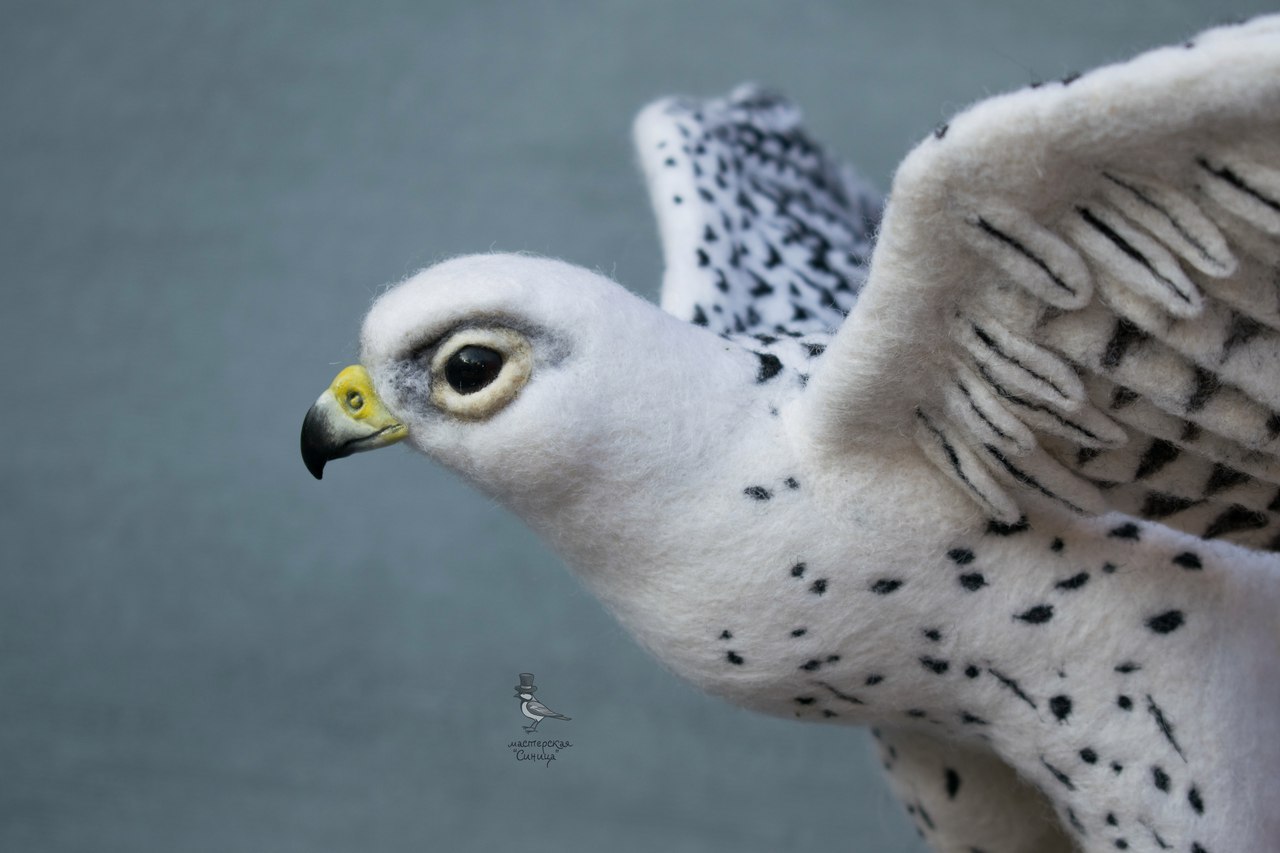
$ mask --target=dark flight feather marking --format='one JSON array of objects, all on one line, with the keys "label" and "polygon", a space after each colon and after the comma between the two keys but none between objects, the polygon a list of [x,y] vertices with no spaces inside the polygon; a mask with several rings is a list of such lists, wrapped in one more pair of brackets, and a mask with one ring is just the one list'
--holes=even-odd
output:
[{"label": "dark flight feather marking", "polygon": [[1001,359],[1013,365],[1039,381],[1044,383],[1065,399],[1068,395],[1049,378],[1038,373],[1025,365],[1015,357],[1003,351],[995,340],[981,327],[971,321],[970,326],[978,338],[988,350]]},{"label": "dark flight feather marking", "polygon": [[984,449],[1016,480],[1023,485],[1033,489],[1045,496],[1057,501],[1072,510],[1080,514],[1085,514],[1085,510],[1058,494],[1050,490],[1033,477],[1015,466],[991,444],[984,444]]},{"label": "dark flight feather marking", "polygon": [[1042,259],[1016,239],[996,228],[984,218],[980,216],[976,223],[977,227],[995,239],[1031,261],[1045,273],[1055,285],[1074,297],[1078,293],[1070,286]]},{"label": "dark flight feather marking", "polygon": [[1130,258],[1139,264],[1154,278],[1161,283],[1183,301],[1187,303],[1191,302],[1190,296],[1179,288],[1177,284],[1158,271],[1150,260],[1135,247],[1104,222],[1096,217],[1088,208],[1078,206],[1077,210],[1086,222]]},{"label": "dark flight feather marking", "polygon": [[1180,448],[1170,442],[1163,439],[1155,439],[1146,449],[1133,476],[1134,480],[1140,480],[1155,474],[1169,463],[1177,459],[1181,452]]},{"label": "dark flight feather marking", "polygon": [[1117,322],[1111,337],[1105,347],[1100,363],[1103,368],[1110,370],[1117,368],[1131,349],[1144,343],[1149,339],[1149,335],[1128,319],[1120,318]]},{"label": "dark flight feather marking", "polygon": [[1105,178],[1127,191],[1145,205],[1161,214],[1181,237],[1197,250],[1202,257],[1216,264],[1221,264],[1221,261],[1213,257],[1194,234],[1187,230],[1185,226],[1175,217],[1138,188],[1106,172],[1102,172]]},{"label": "dark flight feather marking", "polygon": [[1214,176],[1241,192],[1250,196],[1273,210],[1280,212],[1280,203],[1264,195],[1260,191],[1246,183],[1243,179],[1228,167],[1213,167],[1204,156],[1196,157],[1197,164]]}]

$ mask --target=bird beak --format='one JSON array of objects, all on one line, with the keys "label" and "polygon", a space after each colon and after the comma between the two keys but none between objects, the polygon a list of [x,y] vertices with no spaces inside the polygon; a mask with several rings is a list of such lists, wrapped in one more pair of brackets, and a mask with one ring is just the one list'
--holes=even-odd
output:
[{"label": "bird beak", "polygon": [[356,365],[344,368],[306,414],[301,433],[301,454],[308,470],[316,479],[320,479],[327,461],[378,448],[398,442],[407,436],[408,429],[391,415],[374,391],[371,377],[363,367]]}]

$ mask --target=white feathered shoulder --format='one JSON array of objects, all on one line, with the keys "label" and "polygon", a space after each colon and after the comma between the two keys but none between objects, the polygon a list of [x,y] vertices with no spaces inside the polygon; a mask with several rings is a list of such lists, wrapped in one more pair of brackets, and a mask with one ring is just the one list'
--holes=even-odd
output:
[{"label": "white feathered shoulder", "polygon": [[1015,522],[1030,494],[1083,513],[1117,510],[1161,521],[1198,535],[1275,548],[1280,417],[1280,148],[1280,17],[1208,32],[1193,42],[1151,52],[1129,62],[985,101],[941,127],[903,162],[894,181],[868,283],[813,379],[805,404],[819,434],[830,443],[886,443],[910,434],[946,474],[998,520]]}]

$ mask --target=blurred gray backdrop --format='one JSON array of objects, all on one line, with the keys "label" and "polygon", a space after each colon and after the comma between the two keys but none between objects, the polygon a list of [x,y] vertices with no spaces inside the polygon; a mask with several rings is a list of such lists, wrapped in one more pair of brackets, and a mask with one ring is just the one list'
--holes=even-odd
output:
[{"label": "blurred gray backdrop", "polygon": [[[308,477],[297,455],[301,416],[339,367],[355,359],[359,318],[382,286],[447,255],[502,248],[554,255],[596,268],[651,297],[661,276],[658,243],[627,135],[634,111],[664,93],[718,94],[746,79],[775,85],[803,104],[815,134],[883,187],[911,144],[972,99],[1128,55],[1268,5],[1238,0],[898,3],[649,0],[645,3],[198,0],[74,2],[0,2],[0,235],[3,458],[0,462],[0,849],[7,851],[522,851],[922,851],[914,831],[883,785],[862,731],[760,718],[699,694],[644,655],[520,522],[408,450],[394,449],[334,466],[322,485]],[[512,689],[520,671],[534,672],[547,702],[575,719],[545,731],[573,742],[552,765],[516,761],[507,743],[524,735]]]}]

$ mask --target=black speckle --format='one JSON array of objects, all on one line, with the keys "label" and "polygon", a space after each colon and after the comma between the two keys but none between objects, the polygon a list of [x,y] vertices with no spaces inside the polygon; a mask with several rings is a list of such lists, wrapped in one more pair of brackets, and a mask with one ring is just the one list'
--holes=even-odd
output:
[{"label": "black speckle", "polygon": [[672,198],[673,203],[678,205],[683,203],[683,198],[679,195],[674,195]]},{"label": "black speckle", "polygon": [[928,670],[939,675],[946,673],[949,668],[949,661],[936,659],[928,656],[923,656],[919,658],[920,663]]},{"label": "black speckle", "polygon": [[1105,818],[1106,823],[1111,826],[1118,826],[1118,822],[1114,814],[1108,811]]},{"label": "black speckle", "polygon": [[[826,689],[839,699],[846,702],[857,705],[864,705],[865,703],[857,697],[843,692],[826,682],[820,681],[815,682]],[[892,746],[890,749],[892,754]]]},{"label": "black speckle", "polygon": [[988,668],[988,672],[1003,686],[1010,690],[1020,699],[1026,703],[1032,708],[1038,710],[1036,703],[1021,688],[1017,681],[992,668]]},{"label": "black speckle", "polygon": [[1188,801],[1193,810],[1198,814],[1203,814],[1204,810],[1204,804],[1197,787],[1192,786],[1188,793]]},{"label": "black speckle", "polygon": [[1165,715],[1163,710],[1155,701],[1151,695],[1147,693],[1148,710],[1154,719],[1162,734],[1179,755],[1185,761],[1186,757],[1176,739],[1174,733],[1174,727]]},{"label": "black speckle", "polygon": [[927,713],[923,710],[919,709],[909,709],[904,712],[907,716],[918,719],[927,717]]},{"label": "black speckle", "polygon": [[974,725],[988,725],[987,721],[964,710],[961,714],[962,723]]},{"label": "black speckle", "polygon": [[1082,75],[1078,72],[1072,72],[1060,79],[1061,85],[1067,86],[1079,79]]},{"label": "black speckle", "polygon": [[1095,764],[1098,759],[1097,753],[1091,748],[1086,747],[1079,752],[1081,760],[1088,764]]},{"label": "black speckle", "polygon": [[828,663],[832,663],[836,662],[840,660],[840,656],[835,654],[827,655],[826,662]]},{"label": "black speckle", "polygon": [[1193,842],[1191,848],[1191,853],[1209,853],[1206,849],[1198,843]]},{"label": "black speckle", "polygon": [[826,592],[828,585],[828,580],[824,578],[820,578],[813,581],[810,587],[810,591],[815,594],[820,595],[824,594]]},{"label": "black speckle", "polygon": [[1050,605],[1037,605],[1020,614],[1016,614],[1015,618],[1028,623],[1037,625],[1045,623],[1051,620],[1054,614],[1054,608]]},{"label": "black speckle", "polygon": [[732,639],[733,635],[727,628],[720,633],[719,638],[723,640]]},{"label": "black speckle", "polygon": [[1052,541],[1050,548],[1054,553],[1061,552],[1064,548],[1064,543],[1062,539],[1055,537]]},{"label": "black speckle", "polygon": [[751,486],[743,490],[744,494],[756,500],[763,501],[767,501],[772,497],[772,493],[767,489],[762,486]]},{"label": "black speckle", "polygon": [[1030,529],[1030,524],[1026,516],[1022,516],[1018,521],[1007,524],[994,520],[989,520],[986,530],[988,534],[1003,536],[1008,536],[1024,532]]},{"label": "black speckle", "polygon": [[821,661],[817,659],[810,659],[810,660],[801,665],[799,668],[805,671],[815,671],[821,667]]},{"label": "black speckle", "polygon": [[937,629],[931,628],[929,629],[925,629],[921,632],[927,639],[934,642],[939,642],[942,638],[942,633]]},{"label": "black speckle", "polygon": [[949,123],[942,123],[936,127],[933,133],[934,138],[939,140],[943,139],[948,131],[949,127]]},{"label": "black speckle", "polygon": [[975,554],[970,550],[965,548],[957,548],[949,551],[947,555],[949,558],[959,565],[967,565],[975,560]]},{"label": "black speckle", "polygon": [[1147,620],[1146,624],[1148,628],[1159,634],[1167,634],[1181,627],[1184,622],[1184,614],[1179,610],[1174,609],[1157,615]]},{"label": "black speckle", "polygon": [[784,482],[787,488],[793,490],[798,489],[800,484],[794,477],[788,477]]},{"label": "black speckle", "polygon": [[826,347],[824,344],[812,343],[805,343],[804,345],[810,358],[821,356],[825,351]]},{"label": "black speckle", "polygon": [[903,586],[903,582],[896,579],[879,579],[873,583],[870,589],[873,593],[880,595],[887,595],[894,592]]},{"label": "black speckle", "polygon": [[768,353],[757,353],[754,354],[758,357],[760,363],[756,378],[756,383],[764,383],[778,374],[782,369],[781,361],[775,355]]},{"label": "black speckle", "polygon": [[804,635],[808,632],[806,628],[796,628],[791,631],[790,634],[793,637],[799,637]]},{"label": "black speckle", "polygon": [[1116,570],[1116,566],[1110,562],[1106,562],[1102,567],[1103,573],[1108,574],[1113,574]]},{"label": "black speckle", "polygon": [[955,799],[961,784],[961,779],[957,771],[951,768],[945,768],[944,771],[946,792],[949,799]]},{"label": "black speckle", "polygon": [[1192,570],[1198,570],[1202,569],[1202,563],[1200,559],[1196,554],[1189,552],[1182,552],[1171,559],[1173,563],[1185,569]]},{"label": "black speckle", "polygon": [[866,686],[873,686],[880,683],[884,680],[884,676],[877,674],[867,675],[865,682]]},{"label": "black speckle", "polygon": [[792,577],[798,578],[802,577],[806,569],[806,563],[801,562],[792,566],[790,573]]},{"label": "black speckle", "polygon": [[1117,699],[1117,706],[1123,710],[1128,711],[1132,709],[1133,704],[1131,698],[1126,695],[1120,695]]},{"label": "black speckle", "polygon": [[1152,776],[1153,782],[1156,788],[1163,792],[1168,792],[1170,785],[1170,778],[1166,772],[1159,766],[1152,766]]},{"label": "black speckle", "polygon": [[1142,669],[1141,665],[1131,661],[1126,661],[1117,665],[1114,669],[1115,672],[1123,674],[1128,674]]},{"label": "black speckle", "polygon": [[816,701],[815,697],[809,696],[800,696],[793,698],[795,702],[802,705],[811,705]]},{"label": "black speckle", "polygon": [[1065,695],[1057,695],[1049,698],[1049,707],[1056,719],[1060,722],[1064,722],[1071,713],[1073,704],[1071,698]]},{"label": "black speckle", "polygon": [[1138,525],[1132,522],[1128,522],[1110,530],[1108,534],[1111,537],[1132,540],[1136,541],[1140,539],[1140,529]]},{"label": "black speckle", "polygon": [[1081,572],[1069,578],[1055,584],[1056,588],[1063,590],[1076,590],[1084,586],[1088,582],[1090,575],[1086,572]]},{"label": "black speckle", "polygon": [[1128,849],[1128,844],[1125,839],[1121,838],[1122,839],[1116,839],[1114,842],[1115,847],[1122,850]]},{"label": "black speckle", "polygon": [[1124,768],[1122,764],[1113,761],[1110,766],[1111,770],[1117,775],[1121,774]]},{"label": "black speckle", "polygon": [[823,709],[822,712],[823,717],[830,718],[838,716],[837,713],[828,709]]},{"label": "black speckle", "polygon": [[983,574],[975,572],[960,575],[958,579],[962,587],[969,591],[976,591],[984,587],[987,583]]},{"label": "black speckle", "polygon": [[980,669],[974,665],[968,665],[964,671],[965,676],[971,679],[977,678],[980,674]]},{"label": "black speckle", "polygon": [[731,650],[727,652],[727,660],[734,665],[742,665],[745,659],[734,651]]},{"label": "black speckle", "polygon": [[1041,755],[1040,760],[1042,764],[1054,777],[1054,778],[1069,790],[1075,790],[1075,787],[1069,776],[1051,764]]}]

